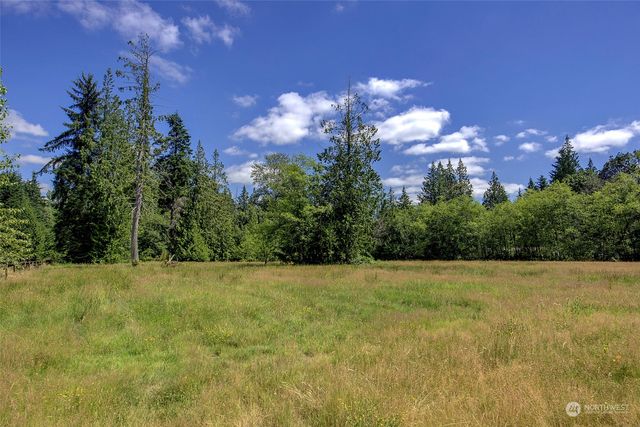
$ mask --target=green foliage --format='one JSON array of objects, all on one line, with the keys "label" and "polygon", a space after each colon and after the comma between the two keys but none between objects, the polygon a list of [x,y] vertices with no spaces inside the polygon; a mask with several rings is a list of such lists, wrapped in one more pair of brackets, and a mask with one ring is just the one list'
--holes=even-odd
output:
[{"label": "green foliage", "polygon": [[442,201],[447,201],[462,196],[472,197],[472,187],[465,164],[459,159],[458,165],[455,171],[449,159],[445,168],[440,161],[438,164],[432,163],[427,174],[424,178],[421,191],[418,197],[420,203],[435,204]]},{"label": "green foliage", "polygon": [[489,182],[489,185],[483,196],[483,200],[482,204],[488,209],[492,209],[500,204],[509,201],[508,196],[504,188],[500,182],[495,171],[494,171]]},{"label": "green foliage", "polygon": [[567,135],[560,149],[556,158],[550,175],[552,183],[561,182],[570,176],[576,173],[580,170],[578,155],[573,148],[569,136]]},{"label": "green foliage", "polygon": [[331,145],[318,155],[323,168],[320,181],[319,205],[331,206],[327,211],[322,208],[328,215],[318,226],[328,228],[330,240],[324,242],[326,248],[322,261],[327,262],[349,263],[369,257],[373,246],[373,216],[382,194],[382,187],[380,177],[373,167],[374,163],[380,160],[380,140],[375,138],[377,131],[375,126],[365,123],[363,118],[368,109],[357,94],[352,94],[350,88],[342,103],[335,106],[340,118],[336,121],[323,121],[324,132],[329,136]]}]

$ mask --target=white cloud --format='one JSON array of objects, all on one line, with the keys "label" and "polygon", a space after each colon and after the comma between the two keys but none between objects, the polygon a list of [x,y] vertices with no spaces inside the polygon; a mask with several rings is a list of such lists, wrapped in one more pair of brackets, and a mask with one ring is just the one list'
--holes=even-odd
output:
[{"label": "white cloud", "polygon": [[256,104],[258,97],[257,95],[245,95],[241,96],[233,96],[232,99],[234,103],[241,107],[246,108],[250,107]]},{"label": "white cloud", "polygon": [[255,160],[251,160],[244,163],[230,166],[226,168],[226,172],[229,183],[244,184],[252,184],[251,173],[253,165],[257,163]]},{"label": "white cloud", "polygon": [[545,139],[548,142],[552,143],[557,142],[558,139],[557,136],[546,136]]},{"label": "white cloud", "polygon": [[238,0],[216,0],[216,2],[220,7],[224,9],[228,12],[235,15],[245,15],[249,14],[251,10],[248,5]]},{"label": "white cloud", "polygon": [[126,0],[119,3],[118,9],[113,17],[112,26],[124,37],[130,39],[136,37],[141,33],[145,33],[149,35],[150,39],[154,41],[161,50],[166,51],[179,47],[182,43],[178,26],[173,23],[170,19],[164,19],[147,4],[139,2],[135,0]]},{"label": "white cloud", "polygon": [[334,9],[334,10],[336,13],[340,13],[344,11],[345,10],[345,6],[344,5],[340,3],[336,3]]},{"label": "white cloud", "polygon": [[26,164],[43,165],[47,164],[51,159],[50,157],[46,157],[37,155],[27,154],[29,155],[20,155],[18,159],[18,162],[22,164]]},{"label": "white cloud", "polygon": [[439,142],[431,145],[423,143],[412,146],[404,151],[405,154],[416,155],[421,155],[441,152],[468,153],[474,150],[484,151],[488,151],[485,140],[479,136],[481,129],[477,126],[463,126],[460,130],[451,134],[441,136]]},{"label": "white cloud", "polygon": [[484,157],[469,156],[467,157],[458,158],[456,157],[448,158],[444,158],[436,160],[436,164],[439,162],[445,166],[450,159],[454,168],[458,166],[458,160],[462,160],[467,169],[469,176],[478,176],[486,174],[486,169],[481,165],[488,163],[491,159]]},{"label": "white cloud", "polygon": [[515,160],[520,161],[524,159],[526,155],[522,154],[518,156],[511,156],[513,155],[506,156],[502,159],[505,161],[511,161]]},{"label": "white cloud", "polygon": [[150,63],[152,68],[161,76],[167,80],[180,84],[184,84],[189,80],[193,70],[190,67],[181,65],[177,63],[163,58],[157,55],[151,57]]},{"label": "white cloud", "polygon": [[506,135],[498,135],[494,137],[494,138],[496,142],[495,144],[496,146],[500,146],[509,141],[510,139],[510,137]]},{"label": "white cloud", "polygon": [[248,151],[244,150],[237,146],[231,146],[222,151],[227,155],[236,156],[247,156],[250,158],[256,158],[259,156],[255,153],[252,153]]},{"label": "white cloud", "polygon": [[520,150],[528,153],[532,153],[540,150],[541,146],[541,144],[533,142],[527,142],[519,145]]},{"label": "white cloud", "polygon": [[[140,2],[136,0],[124,0],[117,2],[111,2],[101,3],[95,0],[78,0],[76,1],[62,1],[58,3],[58,9],[74,17],[84,27],[91,30],[96,30],[110,26],[125,39],[133,39],[142,33],[148,34],[153,43],[161,50],[166,52],[182,45],[179,28],[171,19],[165,19],[152,8],[149,4]],[[25,2],[23,3],[39,3],[39,2]]]},{"label": "white cloud", "polygon": [[31,14],[40,15],[44,14],[49,11],[51,3],[43,1],[8,0],[1,0],[0,5],[1,13],[3,14],[7,11],[19,14]]},{"label": "white cloud", "polygon": [[208,15],[204,16],[194,17],[187,17],[183,18],[182,22],[189,31],[191,37],[197,44],[210,43],[215,39],[219,39],[228,47],[232,46],[235,39],[241,31],[237,28],[226,24],[219,26],[213,22]]},{"label": "white cloud", "polygon": [[438,136],[443,126],[449,121],[450,115],[446,110],[434,110],[433,108],[419,107],[414,107],[405,112],[391,117],[381,122],[375,123],[378,130],[377,136],[384,142],[394,145],[400,145],[404,143],[418,141],[426,141]]},{"label": "white cloud", "polygon": [[542,136],[547,134],[547,132],[542,130],[539,130],[534,128],[530,128],[520,132],[516,135],[516,138],[522,139],[527,137],[530,136]]},{"label": "white cloud", "polygon": [[38,137],[44,137],[48,136],[48,132],[39,124],[34,124],[27,121],[18,111],[9,108],[6,122],[11,128],[11,133],[13,137],[31,136]]},{"label": "white cloud", "polygon": [[613,128],[606,126],[597,126],[584,132],[576,134],[572,141],[572,145],[577,152],[590,153],[600,153],[608,151],[612,148],[625,146],[633,137],[640,135],[640,121],[635,121],[624,127]]},{"label": "white cloud", "polygon": [[380,79],[372,76],[367,83],[358,83],[355,85],[355,89],[360,92],[371,96],[398,100],[404,90],[426,85],[425,83],[419,80],[411,79],[393,80],[389,79]]},{"label": "white cloud", "polygon": [[554,159],[558,156],[559,152],[559,148],[558,148],[546,151],[545,152],[545,156],[549,158]]},{"label": "white cloud", "polygon": [[75,17],[83,27],[93,30],[102,28],[109,24],[112,17],[112,11],[104,5],[94,0],[76,0],[74,1],[60,1],[58,4],[59,9]]},{"label": "white cloud", "polygon": [[319,126],[323,116],[331,112],[333,100],[324,92],[317,92],[304,97],[295,92],[289,92],[279,96],[278,105],[270,109],[267,115],[255,118],[252,122],[238,129],[232,136],[237,139],[245,138],[266,144],[271,143],[278,145],[294,144],[304,138],[319,135]]},{"label": "white cloud", "polygon": [[[473,195],[478,198],[482,197],[489,186],[488,182],[483,179],[479,178],[471,178],[470,180],[473,187]],[[503,186],[508,194],[512,196],[518,193],[518,190],[522,190],[525,188],[523,185],[515,183],[502,183]]]}]

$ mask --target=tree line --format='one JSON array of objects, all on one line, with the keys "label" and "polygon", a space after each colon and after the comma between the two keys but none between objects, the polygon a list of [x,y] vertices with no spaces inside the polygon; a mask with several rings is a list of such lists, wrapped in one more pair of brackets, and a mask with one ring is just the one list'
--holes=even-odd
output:
[{"label": "tree line", "polygon": [[[376,128],[366,121],[368,107],[351,89],[335,107],[337,119],[321,122],[330,143],[316,158],[273,153],[252,167],[253,190],[243,187],[239,197],[233,198],[217,149],[208,155],[199,140],[195,146],[179,113],[155,116],[152,99],[159,88],[149,70],[153,53],[148,37],[140,36],[121,59],[121,70],[107,70],[100,84],[91,74],[82,74],[69,89],[70,105],[63,109],[66,115],[65,130],[41,148],[53,156],[42,172],[53,173],[53,189],[43,197],[35,177],[23,181],[11,157],[0,156],[0,263],[13,263],[28,259],[86,263],[130,262],[135,266],[140,259],[280,261],[298,263],[355,263],[375,259],[453,259],[640,260],[640,150],[610,157],[600,171],[590,162],[583,168],[568,136],[560,149],[548,179],[543,175],[531,180],[512,202],[494,171],[481,203],[473,199],[473,189],[464,162],[433,163],[427,168],[417,204],[412,201],[405,188],[398,197],[391,188],[385,191],[374,166],[382,154]],[[6,90],[0,84],[0,142],[8,141]]]}]

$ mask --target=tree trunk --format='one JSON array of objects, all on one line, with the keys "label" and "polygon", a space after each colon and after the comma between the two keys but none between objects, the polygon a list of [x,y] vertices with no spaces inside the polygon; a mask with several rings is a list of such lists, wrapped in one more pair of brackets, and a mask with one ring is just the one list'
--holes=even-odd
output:
[{"label": "tree trunk", "polygon": [[139,261],[138,242],[138,232],[142,206],[142,198],[143,188],[141,180],[136,183],[135,196],[135,203],[133,211],[132,219],[131,238],[131,262],[133,266],[137,266]]}]

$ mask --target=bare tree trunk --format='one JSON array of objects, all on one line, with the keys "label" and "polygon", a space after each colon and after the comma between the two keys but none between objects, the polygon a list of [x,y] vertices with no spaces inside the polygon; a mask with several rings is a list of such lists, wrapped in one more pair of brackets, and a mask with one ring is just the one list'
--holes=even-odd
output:
[{"label": "bare tree trunk", "polygon": [[136,183],[135,196],[135,203],[133,211],[132,219],[131,238],[131,262],[133,266],[137,266],[139,262],[138,241],[138,237],[139,223],[141,214],[142,204],[142,195],[143,191],[142,180],[138,178],[138,182]]}]

